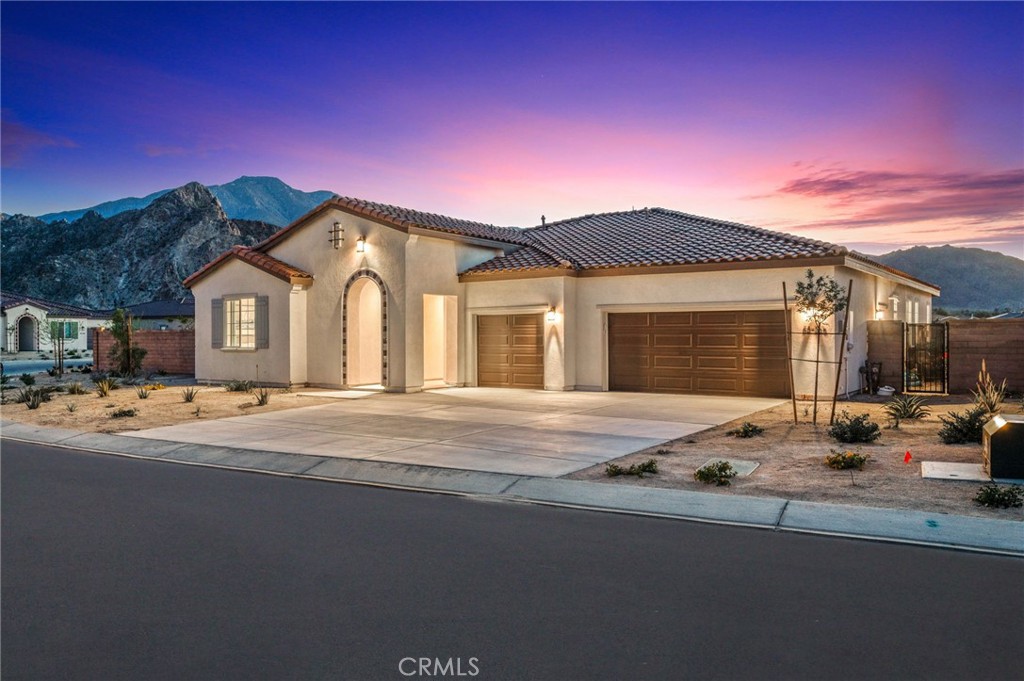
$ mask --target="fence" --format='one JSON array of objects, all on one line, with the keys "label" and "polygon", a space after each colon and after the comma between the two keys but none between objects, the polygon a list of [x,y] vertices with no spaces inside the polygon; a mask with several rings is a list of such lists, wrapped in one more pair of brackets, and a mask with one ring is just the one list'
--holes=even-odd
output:
[{"label": "fence", "polygon": [[[189,328],[179,330],[135,330],[132,335],[133,342],[148,351],[142,363],[145,371],[161,370],[175,374],[194,374],[195,366],[195,332]],[[98,329],[91,329],[95,370],[108,372],[111,368],[110,350],[114,342],[111,332]]]},{"label": "fence", "polygon": [[[1024,391],[1024,319],[968,319],[948,321],[948,393],[966,393],[975,387],[982,360],[986,361],[987,368],[993,379],[999,384],[1005,377],[1009,390]],[[899,391],[904,391],[904,323],[899,321],[868,321],[868,362],[882,364],[879,385],[891,385]]]}]

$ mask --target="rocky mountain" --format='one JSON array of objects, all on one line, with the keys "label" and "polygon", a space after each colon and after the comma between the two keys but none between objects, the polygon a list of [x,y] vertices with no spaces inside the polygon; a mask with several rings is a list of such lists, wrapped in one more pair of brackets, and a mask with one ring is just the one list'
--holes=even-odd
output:
[{"label": "rocky mountain", "polygon": [[935,301],[935,306],[950,310],[965,310],[988,311],[1006,308],[1013,310],[1024,310],[1024,260],[984,249],[957,247],[946,245],[939,247],[919,246],[871,257],[876,260],[941,287],[943,295]]},{"label": "rocky mountain", "polygon": [[[258,221],[280,226],[284,226],[331,197],[334,193],[327,191],[304,192],[291,187],[279,179],[272,177],[253,177],[243,176],[229,183],[209,186],[209,190],[218,200],[229,218]],[[107,219],[125,211],[143,209],[172,190],[160,190],[141,198],[132,197],[106,202],[88,208],[38,215],[39,220],[49,223],[61,221],[74,222],[92,211]]]},{"label": "rocky mountain", "polygon": [[1,224],[0,260],[3,289],[95,309],[105,309],[157,299],[181,297],[187,293],[180,281],[222,252],[237,244],[252,245],[276,231],[276,226],[257,221],[230,219],[213,193],[201,184],[194,182],[164,194],[142,209],[125,211],[108,218],[91,210],[72,222],[60,221],[51,224],[29,216],[4,216]]}]

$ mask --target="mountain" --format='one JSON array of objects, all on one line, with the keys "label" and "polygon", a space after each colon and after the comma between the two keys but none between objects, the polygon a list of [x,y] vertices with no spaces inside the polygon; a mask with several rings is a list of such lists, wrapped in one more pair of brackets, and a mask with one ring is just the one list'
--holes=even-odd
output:
[{"label": "mountain", "polygon": [[[325,191],[304,192],[291,187],[279,179],[272,177],[252,177],[244,176],[226,184],[209,186],[209,190],[219,201],[227,216],[232,219],[254,220],[280,226],[286,225],[332,196],[333,192]],[[109,218],[125,211],[143,209],[172,190],[161,190],[140,198],[131,197],[107,202],[88,208],[46,214],[38,217],[42,222],[53,223],[62,220],[72,222],[81,218],[89,212],[94,212],[102,217]]]},{"label": "mountain", "polygon": [[105,309],[157,299],[180,298],[188,292],[180,285],[182,280],[221,253],[237,244],[252,245],[276,231],[276,226],[261,222],[228,218],[214,194],[201,184],[194,182],[164,194],[142,209],[125,211],[108,218],[90,210],[72,223],[62,221],[49,224],[37,218],[20,215],[3,218],[1,224],[0,259],[4,289],[95,309]]},{"label": "mountain", "polygon": [[950,310],[965,310],[989,311],[999,308],[1024,309],[1024,260],[978,248],[965,248],[947,245],[938,247],[919,246],[871,257],[878,261],[941,287],[942,294],[933,305]]}]

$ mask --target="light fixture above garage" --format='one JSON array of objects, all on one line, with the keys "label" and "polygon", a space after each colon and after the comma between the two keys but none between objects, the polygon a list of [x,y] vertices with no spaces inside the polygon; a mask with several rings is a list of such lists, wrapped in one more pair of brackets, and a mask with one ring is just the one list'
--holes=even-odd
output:
[{"label": "light fixture above garage", "polygon": [[360,235],[356,242],[356,253],[364,253],[366,250],[366,241],[365,236]]}]

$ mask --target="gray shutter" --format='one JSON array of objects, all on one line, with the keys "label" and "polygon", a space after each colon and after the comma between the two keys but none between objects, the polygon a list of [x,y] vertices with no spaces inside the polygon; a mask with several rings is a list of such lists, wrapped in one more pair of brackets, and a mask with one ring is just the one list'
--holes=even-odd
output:
[{"label": "gray shutter", "polygon": [[217,349],[223,347],[224,339],[224,323],[223,300],[219,298],[211,300],[211,347]]},{"label": "gray shutter", "polygon": [[264,349],[269,348],[269,300],[267,296],[257,296],[255,307],[255,323],[256,321],[255,341],[257,349]]}]

